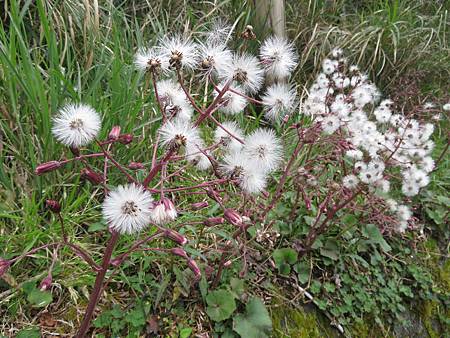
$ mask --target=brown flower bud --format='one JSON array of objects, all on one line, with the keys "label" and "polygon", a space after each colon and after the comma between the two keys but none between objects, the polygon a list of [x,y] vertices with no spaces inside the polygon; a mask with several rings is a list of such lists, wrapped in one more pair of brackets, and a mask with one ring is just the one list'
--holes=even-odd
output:
[{"label": "brown flower bud", "polygon": [[226,220],[222,217],[211,217],[213,218],[209,218],[205,220],[204,220],[203,224],[206,226],[212,226],[220,224],[223,224],[225,221]]},{"label": "brown flower bud", "polygon": [[113,126],[108,136],[108,139],[111,140],[118,140],[120,135],[121,127],[119,126]]},{"label": "brown flower bud", "polygon": [[142,163],[138,162],[130,162],[128,166],[129,169],[134,170],[144,169],[145,167]]},{"label": "brown flower bud", "polygon": [[195,210],[200,210],[204,208],[208,207],[208,205],[209,205],[207,201],[203,201],[201,202],[193,203],[191,206],[192,209]]},{"label": "brown flower bud", "polygon": [[224,218],[230,223],[236,226],[241,226],[243,223],[242,217],[236,211],[232,209],[225,209],[224,214]]},{"label": "brown flower bud", "polygon": [[188,242],[187,238],[183,236],[179,233],[171,229],[166,229],[164,232],[164,236],[174,241],[180,245],[184,245]]},{"label": "brown flower bud", "polygon": [[9,268],[11,264],[11,262],[2,258],[0,258],[0,277],[2,277],[6,272]]},{"label": "brown flower bud", "polygon": [[188,257],[186,251],[180,248],[173,248],[169,251],[173,254],[177,256],[179,256],[183,258],[188,259]]},{"label": "brown flower bud", "polygon": [[49,275],[43,279],[40,284],[39,288],[41,291],[45,291],[49,289],[51,287],[52,281],[52,277],[53,276]]},{"label": "brown flower bud", "polygon": [[187,262],[188,267],[192,270],[197,280],[201,278],[201,272],[196,262],[192,259],[188,259]]},{"label": "brown flower bud", "polygon": [[49,199],[47,199],[45,203],[47,208],[50,210],[55,213],[59,213],[61,210],[61,206],[59,202],[55,200]]},{"label": "brown flower bud", "polygon": [[218,192],[210,188],[209,187],[206,191],[208,196],[209,197],[219,203],[223,202],[222,201],[222,199]]},{"label": "brown flower bud", "polygon": [[133,135],[129,134],[122,134],[124,135],[120,135],[119,140],[119,142],[125,145],[126,145],[132,142],[133,140]]},{"label": "brown flower bud", "polygon": [[48,172],[58,169],[61,165],[60,162],[56,161],[48,161],[50,162],[43,163],[38,165],[35,170],[35,174],[37,175],[41,175]]},{"label": "brown flower bud", "polygon": [[86,179],[90,182],[95,185],[101,184],[104,180],[103,181],[103,176],[88,168],[84,168],[81,170],[81,174],[82,178]]}]

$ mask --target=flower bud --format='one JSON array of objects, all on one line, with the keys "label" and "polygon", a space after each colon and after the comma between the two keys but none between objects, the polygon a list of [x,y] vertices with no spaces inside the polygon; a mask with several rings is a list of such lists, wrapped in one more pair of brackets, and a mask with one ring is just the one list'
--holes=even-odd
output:
[{"label": "flower bud", "polygon": [[81,174],[82,178],[86,179],[90,182],[95,185],[101,184],[104,180],[103,181],[103,176],[99,174],[88,168],[84,168],[81,170]]},{"label": "flower bud", "polygon": [[220,196],[218,192],[210,188],[209,187],[206,191],[208,196],[209,197],[219,203],[223,202],[222,201],[222,198]]},{"label": "flower bud", "polygon": [[187,262],[188,267],[192,270],[197,280],[201,278],[201,272],[196,262],[192,259],[188,259]]},{"label": "flower bud", "polygon": [[113,126],[108,136],[108,140],[114,140],[114,141],[119,139],[121,128],[120,126]]},{"label": "flower bud", "polygon": [[144,169],[145,167],[142,163],[138,162],[130,162],[128,166],[129,169],[134,170]]},{"label": "flower bud", "polygon": [[9,268],[11,264],[11,262],[2,258],[0,258],[0,277],[2,277],[6,272]]},{"label": "flower bud", "polygon": [[132,142],[133,140],[133,135],[129,134],[122,134],[124,135],[120,135],[119,140],[119,142],[125,145],[126,145]]},{"label": "flower bud", "polygon": [[201,202],[194,203],[191,205],[191,209],[196,210],[200,210],[204,208],[208,207],[208,205],[209,205],[207,201],[205,201]]},{"label": "flower bud", "polygon": [[50,162],[43,163],[38,165],[35,170],[35,174],[37,175],[41,175],[48,172],[58,169],[61,165],[60,162],[56,161],[48,161]]},{"label": "flower bud", "polygon": [[158,225],[163,225],[168,223],[174,220],[177,216],[177,212],[175,207],[173,203],[169,198],[163,198],[159,201],[155,202],[153,207],[150,215],[152,222]]},{"label": "flower bud", "polygon": [[231,260],[227,260],[224,264],[224,267],[228,267],[231,266],[232,262]]},{"label": "flower bud", "polygon": [[231,209],[225,209],[224,214],[224,218],[230,223],[236,226],[241,226],[243,222],[242,218],[235,210]]},{"label": "flower bud", "polygon": [[223,224],[225,221],[226,220],[222,217],[212,217],[205,220],[204,220],[203,224],[208,227],[220,224]]},{"label": "flower bud", "polygon": [[174,241],[180,245],[184,245],[188,242],[187,238],[182,235],[179,233],[171,229],[166,229],[164,232],[164,236]]},{"label": "flower bud", "polygon": [[61,206],[59,202],[55,200],[49,199],[47,199],[45,203],[46,207],[50,210],[55,213],[59,213],[61,210]]},{"label": "flower bud", "polygon": [[110,264],[115,267],[119,266],[121,264],[122,260],[122,258],[118,257],[115,258],[110,260]]},{"label": "flower bud", "polygon": [[52,277],[50,274],[42,280],[39,286],[39,288],[41,291],[45,291],[49,289],[51,287],[52,281]]},{"label": "flower bud", "polygon": [[183,258],[188,259],[188,257],[186,251],[180,248],[173,248],[169,251],[173,254],[177,256],[179,256]]}]

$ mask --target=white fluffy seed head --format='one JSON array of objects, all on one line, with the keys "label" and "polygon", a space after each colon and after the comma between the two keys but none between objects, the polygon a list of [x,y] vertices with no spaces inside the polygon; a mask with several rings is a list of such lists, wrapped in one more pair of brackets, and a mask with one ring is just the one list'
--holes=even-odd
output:
[{"label": "white fluffy seed head", "polygon": [[227,121],[222,123],[222,125],[226,130],[226,131],[222,128],[218,126],[215,131],[214,136],[216,144],[217,143],[221,142],[229,152],[239,152],[242,148],[242,144],[235,138],[230,135],[230,133],[238,138],[242,140],[244,139],[244,133],[235,121]]},{"label": "white fluffy seed head", "polygon": [[171,37],[166,37],[161,40],[161,50],[162,54],[168,61],[170,68],[175,69],[180,69],[193,70],[197,65],[198,58],[197,55],[196,45],[191,41],[187,38],[185,38],[180,35],[176,35]]},{"label": "white fluffy seed head", "polygon": [[[219,111],[229,115],[235,115],[243,111],[247,104],[247,100],[242,96],[230,91],[228,91],[222,96],[223,100],[223,104],[220,106]],[[239,93],[243,93],[244,91],[241,86],[237,85],[233,85],[231,88]],[[222,83],[217,86],[218,90],[222,90],[226,84]],[[214,96],[217,97],[219,93],[216,91],[214,91]]]},{"label": "white fluffy seed head", "polygon": [[58,141],[67,146],[74,147],[78,147],[86,145],[92,141],[98,134],[101,126],[101,119],[98,113],[94,109],[87,105],[81,104],[69,104],[60,109],[59,113],[54,117],[53,122],[52,133]]},{"label": "white fluffy seed head", "polygon": [[175,119],[175,120],[166,122],[159,130],[162,145],[170,147],[192,146],[201,142],[198,130],[190,123],[181,119]]},{"label": "white fluffy seed head", "polygon": [[354,175],[351,174],[346,176],[343,179],[343,186],[348,189],[353,189],[357,187],[359,182],[358,178]]},{"label": "white fluffy seed head", "polygon": [[239,151],[228,153],[224,158],[224,162],[221,166],[221,170],[228,176],[238,179],[238,184],[242,190],[250,194],[256,194],[262,191],[266,187],[267,181],[267,176],[266,171],[262,170],[258,162],[251,158],[245,152]]},{"label": "white fluffy seed head", "polygon": [[160,49],[155,47],[150,48],[140,48],[136,54],[135,53],[134,64],[137,69],[143,72],[150,70],[156,70],[154,71],[160,70],[164,72],[168,70],[169,64],[169,59],[162,54]]},{"label": "white fluffy seed head", "polygon": [[265,95],[261,98],[264,106],[265,116],[268,120],[272,121],[276,121],[291,113],[295,109],[296,105],[296,93],[295,89],[286,84],[278,83],[267,88]]},{"label": "white fluffy seed head", "polygon": [[223,44],[200,44],[199,49],[199,56],[200,68],[205,75],[211,75],[209,74],[217,75],[230,72],[232,67],[233,55],[231,51]]},{"label": "white fluffy seed head", "polygon": [[269,129],[258,128],[248,136],[246,138],[243,150],[247,157],[252,159],[263,172],[269,172],[278,168],[282,158],[282,147],[280,142],[276,136],[273,130]]},{"label": "white fluffy seed head", "polygon": [[293,44],[287,41],[286,39],[278,37],[270,37],[264,41],[260,49],[260,56],[261,62],[267,74],[275,79],[284,79],[290,76],[297,64],[297,56]]},{"label": "white fluffy seed head", "polygon": [[225,82],[234,81],[241,85],[246,92],[253,93],[257,92],[263,84],[264,77],[264,72],[259,63],[259,60],[255,57],[246,53],[241,54],[234,54],[233,58],[232,67],[227,72],[223,72],[222,76]]},{"label": "white fluffy seed head", "polygon": [[122,234],[126,233],[130,234],[139,232],[149,224],[153,199],[150,193],[142,188],[143,187],[134,184],[130,184],[125,186],[119,186],[108,194],[105,199],[102,206],[102,212],[104,218],[112,229]]}]

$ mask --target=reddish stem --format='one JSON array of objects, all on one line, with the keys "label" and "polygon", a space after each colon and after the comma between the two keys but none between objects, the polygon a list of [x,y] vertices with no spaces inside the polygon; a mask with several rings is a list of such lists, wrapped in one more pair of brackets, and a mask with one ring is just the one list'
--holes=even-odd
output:
[{"label": "reddish stem", "polygon": [[79,330],[75,338],[85,338],[86,334],[89,329],[93,314],[96,306],[99,300],[101,292],[104,279],[108,269],[113,251],[116,244],[119,238],[119,233],[114,231],[113,231],[106,247],[103,258],[100,271],[98,271],[95,282],[93,290],[90,296],[89,303]]}]

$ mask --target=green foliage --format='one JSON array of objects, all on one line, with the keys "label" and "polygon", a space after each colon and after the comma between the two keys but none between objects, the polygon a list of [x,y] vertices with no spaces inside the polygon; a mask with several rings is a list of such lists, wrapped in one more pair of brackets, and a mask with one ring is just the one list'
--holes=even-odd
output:
[{"label": "green foliage", "polygon": [[261,300],[257,298],[253,298],[246,304],[245,313],[243,314],[239,314],[233,318],[233,328],[241,337],[256,338],[260,338],[269,337],[268,333],[269,334],[272,328],[272,322],[268,312]]},{"label": "green foliage", "polygon": [[236,309],[236,303],[232,293],[226,290],[217,290],[210,292],[206,298],[206,301],[208,305],[206,311],[209,317],[213,320],[219,322],[228,319]]},{"label": "green foliage", "polygon": [[291,265],[293,265],[297,260],[297,252],[294,250],[290,248],[282,248],[280,249],[276,249],[273,253],[273,257],[275,264],[279,271],[282,275],[288,275],[291,271]]}]

